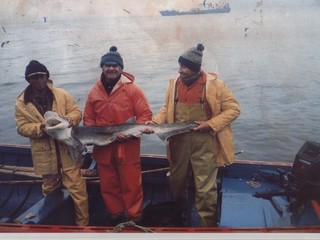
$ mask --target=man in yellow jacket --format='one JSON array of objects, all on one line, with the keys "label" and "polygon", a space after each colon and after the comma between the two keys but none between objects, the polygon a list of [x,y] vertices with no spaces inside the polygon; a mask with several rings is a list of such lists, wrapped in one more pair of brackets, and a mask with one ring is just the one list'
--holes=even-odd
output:
[{"label": "man in yellow jacket", "polygon": [[31,150],[35,173],[43,177],[42,191],[45,196],[63,184],[69,192],[74,202],[76,218],[74,222],[78,225],[88,225],[89,221],[88,204],[88,198],[85,181],[81,175],[82,158],[81,157],[75,161],[70,156],[67,146],[62,143],[56,141],[46,134],[45,129],[45,120],[43,116],[46,111],[54,111],[68,120],[71,126],[79,125],[82,117],[82,113],[70,93],[63,89],[54,87],[52,82],[49,78],[49,72],[46,66],[35,60],[33,60],[26,66],[25,77],[29,84],[25,90],[18,96],[15,106],[15,117],[17,128],[17,132],[21,135],[30,139]]},{"label": "man in yellow jacket", "polygon": [[170,167],[170,171],[168,174],[169,185],[176,201],[183,207],[187,208],[187,194],[189,175],[193,175],[195,186],[195,207],[200,217],[201,227],[212,227],[217,225],[217,190],[216,179],[218,167],[233,163],[234,161],[234,154],[233,137],[231,127],[231,123],[240,115],[240,107],[233,94],[226,86],[223,81],[218,79],[216,74],[207,72],[201,69],[204,46],[199,43],[196,48],[189,49],[180,56],[178,61],[180,65],[178,77],[170,80],[166,95],[165,103],[159,112],[153,117],[152,122],[156,124],[169,123],[190,122],[194,122],[199,125],[191,132],[174,136],[169,139],[167,151]]}]

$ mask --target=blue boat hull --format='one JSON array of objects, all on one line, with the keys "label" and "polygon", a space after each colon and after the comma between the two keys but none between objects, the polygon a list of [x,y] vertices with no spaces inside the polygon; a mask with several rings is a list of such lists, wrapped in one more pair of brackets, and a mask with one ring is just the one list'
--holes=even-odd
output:
[{"label": "blue boat hull", "polygon": [[[285,196],[274,197],[282,212],[281,215],[270,201],[252,196],[257,191],[263,191],[267,189],[279,189],[278,183],[272,179],[260,179],[258,186],[250,185],[257,171],[267,174],[270,178],[278,168],[289,172],[291,164],[282,163],[240,160],[234,164],[219,170],[218,183],[219,198],[218,203],[219,219],[218,228],[211,228],[206,231],[262,231],[295,231],[303,229],[305,231],[320,232],[319,203],[309,199],[305,201],[303,210],[295,213],[287,208],[288,202]],[[33,174],[30,148],[23,146],[14,146],[0,145],[0,193],[0,232],[24,231],[55,232],[61,232],[80,231],[78,227],[74,225],[73,203],[67,191],[63,189],[55,191],[44,199],[41,192],[41,178]],[[141,159],[144,194],[144,207],[161,203],[169,203],[173,201],[166,179],[166,173],[169,166],[165,156],[143,155]],[[87,177],[90,210],[90,222],[88,227],[81,227],[82,231],[94,232],[105,231],[107,227],[108,216],[101,198],[99,188],[99,179],[95,176]],[[145,226],[161,232],[165,228],[169,231],[178,232],[191,231],[195,232],[204,230],[199,227],[199,220],[194,207],[194,184],[190,180],[190,201],[188,213],[187,225],[183,228],[176,226]],[[96,170],[95,161],[91,159],[91,154],[87,153],[85,157],[84,170]],[[8,166],[12,166],[14,170],[10,173]]]}]

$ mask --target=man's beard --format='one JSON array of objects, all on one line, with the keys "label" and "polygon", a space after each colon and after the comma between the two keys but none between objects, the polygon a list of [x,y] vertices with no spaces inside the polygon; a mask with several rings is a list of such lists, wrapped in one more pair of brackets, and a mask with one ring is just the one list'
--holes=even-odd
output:
[{"label": "man's beard", "polygon": [[183,83],[187,85],[187,86],[191,86],[194,83],[200,78],[201,74],[200,70],[198,73],[190,77],[182,76],[180,76]]}]

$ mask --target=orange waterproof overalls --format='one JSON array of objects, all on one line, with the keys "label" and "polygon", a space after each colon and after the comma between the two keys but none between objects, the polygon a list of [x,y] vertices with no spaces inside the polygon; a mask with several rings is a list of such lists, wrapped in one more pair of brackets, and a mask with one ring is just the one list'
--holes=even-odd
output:
[{"label": "orange waterproof overalls", "polygon": [[[123,142],[115,142],[109,145],[101,147],[94,145],[93,153],[93,157],[97,162],[100,181],[100,188],[101,194],[110,217],[114,218],[122,216],[130,220],[136,220],[140,218],[142,214],[142,208],[143,194],[141,173],[140,160],[140,139],[131,139]],[[112,126],[122,124],[131,117],[135,116],[138,123],[142,123],[151,119],[152,113],[143,92],[133,83],[134,77],[127,73],[123,72],[121,78],[113,89],[110,95],[106,93],[100,78],[89,93],[84,112],[84,125],[91,126]]]}]

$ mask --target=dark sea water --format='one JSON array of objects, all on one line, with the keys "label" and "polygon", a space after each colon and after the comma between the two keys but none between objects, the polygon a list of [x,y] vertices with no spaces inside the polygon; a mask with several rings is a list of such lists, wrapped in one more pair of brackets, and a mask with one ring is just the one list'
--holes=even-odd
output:
[{"label": "dark sea water", "polygon": [[[203,61],[203,69],[216,72],[234,93],[241,105],[241,115],[233,124],[236,151],[244,150],[237,159],[270,160],[292,162],[297,152],[305,141],[313,141],[320,142],[320,47],[320,1],[312,0],[281,1],[277,0],[264,1],[261,6],[257,6],[255,0],[230,0],[231,13],[221,14],[165,17],[159,16],[94,17],[61,21],[50,19],[46,22],[40,20],[25,22],[0,22],[5,27],[5,31],[0,30],[0,42],[10,41],[0,49],[0,143],[13,144],[28,144],[28,139],[20,136],[16,132],[14,118],[14,105],[16,97],[27,85],[24,76],[25,67],[31,59],[37,59],[48,67],[50,75],[56,86],[64,88],[73,94],[83,110],[88,92],[102,71],[99,66],[100,58],[113,45],[117,46],[124,60],[124,70],[136,75],[136,84],[144,90],[154,113],[158,111],[163,103],[169,78],[176,76],[178,69],[177,59],[184,51],[200,42],[205,46]],[[144,136],[142,140],[142,153],[165,154],[165,145],[155,136]]]}]

